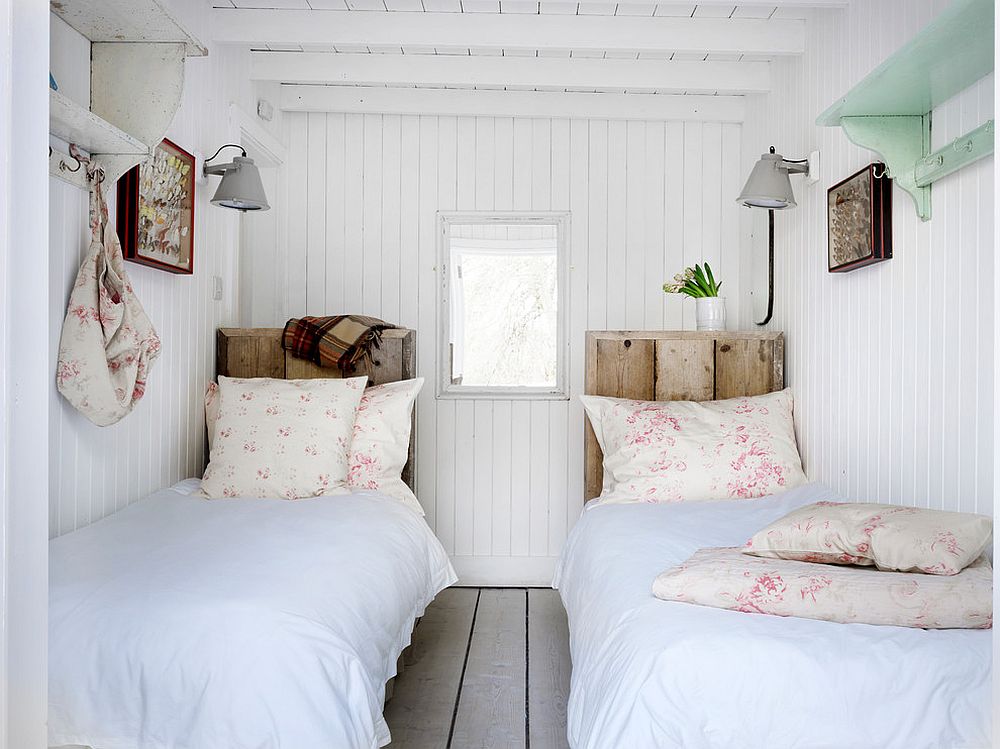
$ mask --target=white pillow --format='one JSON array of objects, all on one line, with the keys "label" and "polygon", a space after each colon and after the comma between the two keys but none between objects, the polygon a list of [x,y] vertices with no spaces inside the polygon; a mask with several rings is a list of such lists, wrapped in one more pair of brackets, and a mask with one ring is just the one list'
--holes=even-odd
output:
[{"label": "white pillow", "polygon": [[[424,383],[422,378],[369,387],[362,395],[354,426],[346,486],[350,488],[374,490],[399,500],[422,515],[424,511],[412,491],[400,477],[408,457],[413,405]],[[219,407],[219,387],[214,383],[210,383],[205,395],[206,419],[210,448],[213,442]]]},{"label": "white pillow", "polygon": [[285,498],[291,499],[347,492],[348,463],[347,458],[357,411],[367,378],[286,380],[263,378],[241,379],[221,376],[219,380],[217,420],[213,432],[209,463],[203,478],[201,492],[210,498],[235,497]]},{"label": "white pillow", "polygon": [[795,487],[805,482],[794,434],[791,392],[787,390],[766,395],[700,403],[683,401],[646,402],[593,396],[580,396],[604,455],[604,489],[600,498],[603,502],[665,502],[760,497]]},{"label": "white pillow", "polygon": [[423,510],[412,491],[400,477],[408,458],[413,406],[424,382],[423,377],[411,380],[394,382],[368,388],[363,394],[355,423],[349,458],[348,486],[354,489],[374,490],[401,501],[422,515]]}]

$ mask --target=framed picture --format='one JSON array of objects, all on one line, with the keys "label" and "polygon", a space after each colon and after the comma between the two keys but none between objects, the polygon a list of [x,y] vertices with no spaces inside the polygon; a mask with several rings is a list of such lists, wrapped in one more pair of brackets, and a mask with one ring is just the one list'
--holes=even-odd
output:
[{"label": "framed picture", "polygon": [[118,182],[117,232],[122,245],[124,257],[128,260],[174,273],[193,274],[194,232],[195,156],[165,138],[157,147],[151,157],[127,172]]},{"label": "framed picture", "polygon": [[892,255],[891,217],[892,213],[892,180],[887,176],[884,164],[874,163],[828,189],[828,267],[830,272],[844,272],[889,259]]}]

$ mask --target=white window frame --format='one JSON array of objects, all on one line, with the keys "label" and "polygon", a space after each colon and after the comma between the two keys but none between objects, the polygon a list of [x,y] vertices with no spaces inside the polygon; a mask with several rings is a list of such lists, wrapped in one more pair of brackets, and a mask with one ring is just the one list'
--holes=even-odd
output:
[{"label": "white window frame", "polygon": [[[437,399],[541,400],[569,400],[568,392],[569,258],[570,212],[539,211],[507,212],[482,211],[478,212],[438,212],[438,266],[440,323],[438,337]],[[451,363],[449,355],[451,336],[450,288],[451,226],[491,224],[554,225],[557,231],[557,328],[556,383],[554,387],[520,386],[478,386],[456,385],[451,382]]]}]

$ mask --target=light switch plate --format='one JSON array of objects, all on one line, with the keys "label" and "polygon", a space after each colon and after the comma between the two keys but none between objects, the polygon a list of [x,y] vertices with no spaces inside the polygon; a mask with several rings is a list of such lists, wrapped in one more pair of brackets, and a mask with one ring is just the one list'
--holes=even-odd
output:
[{"label": "light switch plate", "polygon": [[221,276],[215,275],[213,278],[213,299],[220,302],[223,298],[223,280]]}]

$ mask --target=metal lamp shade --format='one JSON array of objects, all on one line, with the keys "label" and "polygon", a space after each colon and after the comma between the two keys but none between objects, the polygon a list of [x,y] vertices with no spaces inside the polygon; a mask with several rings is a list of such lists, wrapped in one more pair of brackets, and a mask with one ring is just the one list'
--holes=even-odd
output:
[{"label": "metal lamp shade", "polygon": [[211,202],[218,206],[237,209],[242,211],[257,210],[268,210],[270,206],[267,201],[259,171],[252,159],[244,157],[235,157],[230,168],[226,168],[216,192]]},{"label": "metal lamp shade", "polygon": [[737,201],[749,207],[758,207],[772,209],[782,209],[796,206],[787,168],[783,164],[783,157],[778,154],[768,153],[763,155],[755,165]]}]

